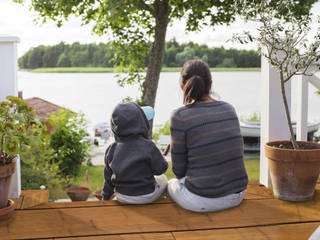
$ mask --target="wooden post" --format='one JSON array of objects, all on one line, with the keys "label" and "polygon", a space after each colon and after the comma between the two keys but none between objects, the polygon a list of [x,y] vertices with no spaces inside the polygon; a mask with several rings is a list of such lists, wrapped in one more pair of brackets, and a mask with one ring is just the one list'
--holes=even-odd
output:
[{"label": "wooden post", "polygon": [[[268,164],[268,160],[265,156],[264,151],[264,146],[266,142],[276,140],[286,140],[290,139],[290,135],[285,114],[285,111],[281,93],[280,82],[280,78],[279,74],[271,65],[266,58],[262,56],[261,61],[261,121],[260,144],[260,183],[267,187],[271,187],[271,181],[270,177]],[[286,88],[288,104],[290,107],[291,103],[291,85],[290,81],[286,83]]]},{"label": "wooden post", "polygon": [[308,129],[307,131],[308,111],[308,81],[307,76],[299,75],[295,77],[297,81],[297,111],[296,132],[296,139],[302,141],[307,141]]},{"label": "wooden post", "polygon": [[[6,100],[5,99],[8,95],[17,96],[17,68],[18,70],[17,61],[17,43],[19,42],[19,38],[10,36],[0,36],[0,101]],[[16,172],[12,175],[10,188],[9,193],[9,198],[19,198],[21,191],[20,166],[20,159],[17,160]]]}]

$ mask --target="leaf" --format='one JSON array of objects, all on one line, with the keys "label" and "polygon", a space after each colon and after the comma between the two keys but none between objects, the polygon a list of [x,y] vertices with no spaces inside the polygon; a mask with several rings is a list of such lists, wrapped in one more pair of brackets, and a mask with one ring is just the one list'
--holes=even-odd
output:
[{"label": "leaf", "polygon": [[15,137],[10,137],[12,138],[7,138],[4,143],[3,146],[5,152],[9,155],[13,155],[13,156],[18,154],[19,152],[19,139]]}]

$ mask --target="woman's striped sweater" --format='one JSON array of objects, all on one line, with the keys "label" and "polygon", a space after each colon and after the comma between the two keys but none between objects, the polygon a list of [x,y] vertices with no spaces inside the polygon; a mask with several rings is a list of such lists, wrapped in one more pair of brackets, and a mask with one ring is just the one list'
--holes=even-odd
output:
[{"label": "woman's striped sweater", "polygon": [[223,101],[215,101],[217,102],[202,103],[184,106],[174,111],[171,117],[171,147],[172,165],[173,171],[178,178],[186,177],[185,184],[188,190],[198,195],[213,198],[225,196],[234,193],[240,192],[246,189],[248,183],[248,179],[243,160],[243,139],[240,131],[239,122],[234,108],[229,104]]}]

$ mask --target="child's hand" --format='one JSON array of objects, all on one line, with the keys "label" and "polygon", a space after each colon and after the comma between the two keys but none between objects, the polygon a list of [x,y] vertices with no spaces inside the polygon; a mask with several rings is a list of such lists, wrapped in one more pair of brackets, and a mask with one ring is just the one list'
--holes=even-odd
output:
[{"label": "child's hand", "polygon": [[170,149],[170,144],[168,144],[164,150],[162,154],[163,156],[167,156],[168,153]]}]

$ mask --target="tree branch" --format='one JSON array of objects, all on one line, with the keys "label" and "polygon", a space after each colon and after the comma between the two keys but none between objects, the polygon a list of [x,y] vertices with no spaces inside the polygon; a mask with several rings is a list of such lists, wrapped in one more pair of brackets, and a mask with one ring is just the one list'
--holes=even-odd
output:
[{"label": "tree branch", "polygon": [[139,4],[141,7],[143,9],[150,12],[153,16],[155,16],[155,12],[154,11],[149,5],[144,2],[144,0],[138,0]]}]

